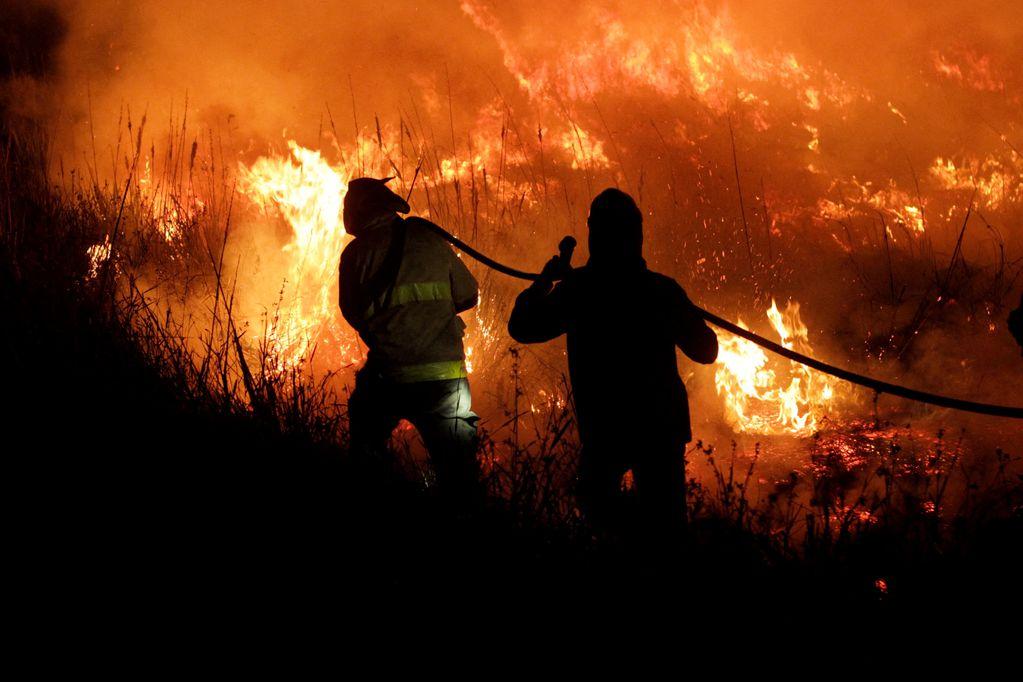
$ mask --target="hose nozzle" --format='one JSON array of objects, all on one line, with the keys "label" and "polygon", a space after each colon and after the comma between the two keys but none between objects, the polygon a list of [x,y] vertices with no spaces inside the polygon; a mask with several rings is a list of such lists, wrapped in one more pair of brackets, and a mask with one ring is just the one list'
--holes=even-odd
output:
[{"label": "hose nozzle", "polygon": [[563,262],[564,266],[567,268],[571,267],[571,260],[575,249],[577,245],[577,240],[571,236],[565,236],[559,243],[559,256]]}]

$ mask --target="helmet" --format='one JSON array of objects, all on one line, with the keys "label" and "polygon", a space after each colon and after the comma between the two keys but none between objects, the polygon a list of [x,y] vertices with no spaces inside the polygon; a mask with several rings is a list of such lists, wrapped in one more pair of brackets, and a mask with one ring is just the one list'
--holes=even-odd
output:
[{"label": "helmet", "polygon": [[386,186],[391,177],[381,179],[362,177],[350,180],[343,204],[343,220],[346,231],[350,234],[357,236],[362,228],[378,216],[389,213],[408,213],[411,209],[406,201]]}]

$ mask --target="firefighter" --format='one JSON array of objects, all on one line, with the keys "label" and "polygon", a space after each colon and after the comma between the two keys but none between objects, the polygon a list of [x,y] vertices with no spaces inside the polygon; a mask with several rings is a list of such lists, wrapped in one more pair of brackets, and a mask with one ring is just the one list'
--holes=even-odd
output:
[{"label": "firefighter", "polygon": [[[624,530],[630,518],[652,533],[681,531],[685,518],[684,446],[691,438],[687,393],[677,370],[676,346],[696,362],[707,364],[715,361],[718,347],[716,334],[706,325],[680,285],[672,279],[647,269],[642,253],[642,214],[630,196],[616,189],[606,189],[593,200],[588,218],[590,259],[585,266],[572,271],[560,256],[550,260],[538,280],[518,296],[509,323],[509,334],[520,343],[540,343],[566,334],[569,371],[582,447],[577,478],[577,497],[583,512],[594,527],[611,531]],[[626,496],[622,494],[624,474],[631,469],[636,514],[627,513]]]},{"label": "firefighter", "polygon": [[339,300],[342,314],[368,346],[368,359],[358,374],[349,403],[350,436],[353,455],[378,463],[388,457],[388,440],[400,419],[406,419],[416,427],[430,455],[439,490],[450,499],[478,498],[481,490],[476,456],[478,416],[472,411],[462,340],[465,324],[457,315],[477,305],[477,281],[448,245],[427,227],[425,219],[399,216],[410,211],[409,204],[385,185],[389,179],[359,178],[350,182],[344,199],[343,218],[346,231],[355,238],[341,254]]}]

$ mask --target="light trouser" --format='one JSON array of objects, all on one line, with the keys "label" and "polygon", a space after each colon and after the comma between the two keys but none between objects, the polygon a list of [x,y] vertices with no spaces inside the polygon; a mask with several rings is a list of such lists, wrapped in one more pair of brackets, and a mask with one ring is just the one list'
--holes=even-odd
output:
[{"label": "light trouser", "polygon": [[478,499],[482,493],[477,457],[477,423],[479,418],[471,409],[471,396],[468,382],[466,378],[408,383],[393,382],[367,367],[357,374],[355,388],[348,403],[352,454],[367,461],[384,461],[388,456],[388,441],[399,420],[406,419],[415,426],[428,450],[440,491],[451,497]]}]

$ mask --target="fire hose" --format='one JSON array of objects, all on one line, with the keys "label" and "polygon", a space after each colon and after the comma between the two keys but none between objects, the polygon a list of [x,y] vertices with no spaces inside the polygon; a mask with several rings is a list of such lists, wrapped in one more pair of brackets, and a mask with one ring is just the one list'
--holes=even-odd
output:
[{"label": "fire hose", "polygon": [[[879,394],[888,394],[915,401],[956,410],[1008,418],[1023,419],[1023,407],[1000,405],[965,400],[918,390],[880,380],[837,367],[792,350],[694,305],[696,311],[708,322],[785,358],[838,378],[870,389]],[[516,269],[499,262],[483,254],[437,225],[423,221],[426,225],[444,239],[485,266],[509,276],[529,281],[537,281],[541,275]],[[571,237],[565,237],[559,245],[560,255],[566,264],[569,260],[577,242]]]}]

